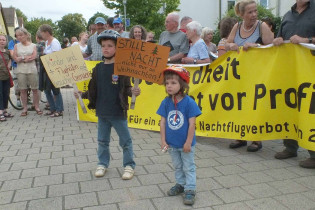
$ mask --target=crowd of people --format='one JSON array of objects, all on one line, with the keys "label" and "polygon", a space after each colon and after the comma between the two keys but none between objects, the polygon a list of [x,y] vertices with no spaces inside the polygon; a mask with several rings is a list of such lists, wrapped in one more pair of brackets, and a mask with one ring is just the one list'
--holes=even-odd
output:
[{"label": "crowd of people", "polygon": [[[198,22],[186,16],[181,19],[177,12],[169,13],[165,20],[165,31],[161,33],[157,44],[169,47],[168,63],[177,65],[169,67],[163,71],[164,84],[169,97],[163,100],[157,112],[161,117],[161,148],[169,151],[175,170],[175,176],[176,184],[167,193],[170,197],[184,193],[184,203],[188,205],[194,204],[196,192],[196,169],[194,161],[195,129],[195,120],[201,113],[196,103],[187,95],[189,88],[189,73],[179,64],[200,64],[209,63],[217,57],[222,55],[228,51],[239,51],[241,45],[246,52],[252,48],[273,43],[276,47],[282,44],[287,40],[294,44],[303,43],[315,43],[315,0],[298,0],[285,15],[281,24],[278,34],[274,37],[274,25],[269,19],[259,20],[256,0],[239,0],[235,6],[235,13],[242,20],[238,22],[235,18],[225,18],[221,20],[218,27],[220,32],[221,39],[217,45],[212,42],[214,33],[212,29],[203,26]],[[121,179],[132,180],[136,164],[133,158],[132,140],[130,136],[127,124],[128,97],[132,94],[138,96],[141,92],[140,88],[131,86],[130,77],[114,75],[115,49],[118,37],[134,39],[155,43],[153,32],[146,30],[142,25],[134,25],[129,32],[124,31],[122,20],[118,17],[106,20],[102,17],[97,17],[92,28],[90,37],[87,32],[80,33],[78,41],[76,37],[71,37],[71,45],[68,38],[62,41],[64,47],[79,45],[84,59],[96,61],[104,61],[95,66],[86,92],[74,92],[75,97],[81,96],[89,100],[89,109],[95,109],[98,117],[98,149],[97,154],[99,161],[95,173],[96,178],[104,176],[110,162],[109,144],[111,127],[115,129],[119,136],[119,144],[122,148],[124,172]],[[60,89],[55,87],[49,78],[44,67],[38,58],[45,55],[61,50],[62,46],[54,36],[51,26],[44,24],[38,30],[36,34],[37,44],[31,43],[31,36],[27,30],[23,28],[16,29],[15,34],[17,40],[9,43],[8,50],[4,49],[7,43],[6,36],[0,34],[0,50],[2,58],[0,64],[0,122],[14,116],[7,112],[8,104],[8,94],[13,78],[17,77],[16,96],[21,99],[23,108],[21,115],[23,117],[28,115],[27,99],[27,89],[31,88],[33,95],[33,108],[39,116],[43,113],[39,107],[39,90],[45,92],[49,106],[49,112],[44,114],[52,117],[58,117],[63,115],[63,101]],[[297,156],[298,145],[296,140],[284,139],[285,150],[276,154],[274,158],[283,159]],[[315,168],[315,151],[309,151],[311,158],[300,162],[300,166],[306,168]],[[253,141],[246,149],[250,152],[255,152],[262,149],[262,141]],[[229,145],[231,149],[248,145],[246,141],[236,140]],[[9,69],[12,65],[12,76]]]}]

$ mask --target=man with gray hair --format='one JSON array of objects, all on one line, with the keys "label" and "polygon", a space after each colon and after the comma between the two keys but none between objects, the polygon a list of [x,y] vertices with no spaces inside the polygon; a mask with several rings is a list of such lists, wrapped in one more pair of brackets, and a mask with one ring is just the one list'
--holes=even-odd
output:
[{"label": "man with gray hair", "polygon": [[185,33],[186,33],[187,28],[186,27],[188,23],[192,22],[192,18],[188,16],[185,16],[181,19],[180,24],[180,28],[179,30]]},{"label": "man with gray hair", "polygon": [[159,44],[161,45],[170,47],[170,51],[168,61],[170,63],[180,63],[182,58],[188,53],[189,49],[189,45],[188,40],[185,33],[184,33],[178,29],[179,23],[179,17],[178,13],[172,12],[167,15],[165,22],[166,31],[162,32],[160,36]]}]

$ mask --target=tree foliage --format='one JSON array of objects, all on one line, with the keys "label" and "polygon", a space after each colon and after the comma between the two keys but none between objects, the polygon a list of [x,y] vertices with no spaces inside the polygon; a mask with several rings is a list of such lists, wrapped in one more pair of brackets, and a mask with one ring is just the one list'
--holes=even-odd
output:
[{"label": "tree foliage", "polygon": [[[17,17],[22,17],[24,22],[24,24],[28,22],[27,16],[19,9],[17,8],[15,8],[16,13]],[[14,8],[13,6],[12,8]]]},{"label": "tree foliage", "polygon": [[93,25],[95,20],[97,17],[103,17],[106,21],[109,17],[108,16],[102,13],[98,12],[94,14],[89,20],[87,24],[87,31],[89,27],[92,23]]},{"label": "tree foliage", "polygon": [[[180,4],[180,0],[127,0],[126,7],[127,18],[130,18],[131,27],[134,25],[141,25],[145,27],[148,31],[152,31],[155,33],[155,37],[158,38],[161,32],[165,30],[164,23],[166,15],[172,11],[176,11],[179,4]],[[105,6],[110,9],[117,9],[117,14],[124,15],[124,9],[123,0],[103,0]]]},{"label": "tree foliage", "polygon": [[[58,37],[62,36],[70,38],[73,36],[79,37],[78,36],[81,32],[86,31],[86,28],[87,24],[85,19],[84,19],[82,14],[77,13],[71,14],[71,13],[61,17],[63,18],[59,21],[57,21],[57,25],[59,30],[58,33]],[[61,40],[63,39],[58,39]]]},{"label": "tree foliage", "polygon": [[25,28],[32,34],[32,41],[34,42],[36,41],[35,37],[39,27],[43,24],[47,24],[51,26],[54,30],[53,35],[57,34],[57,27],[53,22],[51,19],[46,19],[42,17],[40,18],[33,18],[25,24]]},{"label": "tree foliage", "polygon": [[[281,18],[274,15],[273,16],[272,9],[268,9],[260,5],[257,5],[258,15],[258,19],[260,20],[268,17],[269,18],[274,22],[275,26],[275,35],[277,34],[281,23]],[[235,15],[234,7],[228,11],[225,16],[226,17],[233,17],[241,21],[241,18]],[[214,35],[213,42],[217,44],[218,43],[220,39],[219,30],[216,30]],[[219,21],[218,22],[219,24]]]}]

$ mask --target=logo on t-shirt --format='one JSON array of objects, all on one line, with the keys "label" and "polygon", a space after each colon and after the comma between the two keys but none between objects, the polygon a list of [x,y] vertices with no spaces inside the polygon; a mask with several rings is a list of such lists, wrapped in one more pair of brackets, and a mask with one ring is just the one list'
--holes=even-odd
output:
[{"label": "logo on t-shirt", "polygon": [[173,51],[174,49],[174,48],[170,41],[168,41],[164,43],[163,46],[165,46],[170,47],[170,51]]},{"label": "logo on t-shirt", "polygon": [[[183,126],[184,122],[184,118],[183,114],[179,111],[173,110],[174,111],[170,111],[167,118],[169,128],[173,130],[177,130],[181,128]],[[176,115],[177,113],[177,117]]]}]

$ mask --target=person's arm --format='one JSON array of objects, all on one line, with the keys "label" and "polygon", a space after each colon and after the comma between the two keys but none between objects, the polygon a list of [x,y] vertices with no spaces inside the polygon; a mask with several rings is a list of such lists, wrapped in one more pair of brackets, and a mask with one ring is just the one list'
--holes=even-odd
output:
[{"label": "person's arm", "polygon": [[35,44],[34,47],[32,55],[28,56],[25,56],[24,61],[25,62],[31,62],[36,59],[37,55],[37,51],[36,46]]},{"label": "person's arm", "polygon": [[273,42],[274,36],[273,32],[271,30],[265,22],[263,22],[261,23],[262,37],[262,41],[264,45],[267,45],[272,43]]},{"label": "person's arm", "polygon": [[225,46],[227,52],[228,51],[239,51],[239,47],[238,45],[234,43],[234,39],[238,28],[238,23],[236,23],[232,29],[230,33]]},{"label": "person's arm", "polygon": [[171,63],[175,61],[181,60],[185,55],[184,53],[179,53],[175,55],[174,55],[169,58],[169,63]]},{"label": "person's arm", "polygon": [[168,146],[166,142],[165,129],[166,131],[166,120],[165,118],[161,116],[160,128],[160,132],[161,140],[160,138],[161,144],[161,149],[165,148],[164,147],[164,146]]},{"label": "person's arm", "polygon": [[189,125],[187,137],[186,141],[183,147],[183,151],[187,153],[191,151],[191,146],[195,132],[196,121],[196,117],[192,117],[190,118],[189,119]]},{"label": "person's arm", "polygon": [[290,39],[290,42],[294,44],[305,43],[314,43],[314,37],[301,37],[297,35],[293,35]]},{"label": "person's arm", "polygon": [[18,57],[17,52],[17,45],[15,45],[14,48],[13,56],[12,56],[14,60],[18,63],[22,62],[23,58],[22,60],[22,57]]}]

